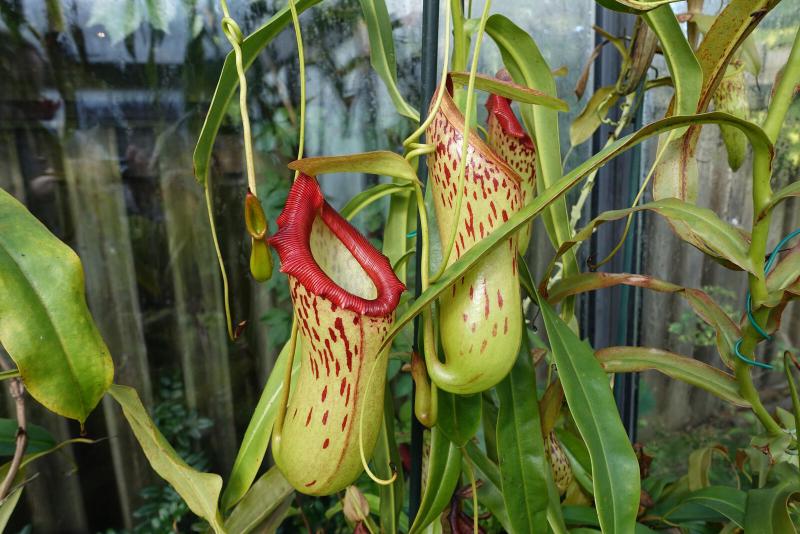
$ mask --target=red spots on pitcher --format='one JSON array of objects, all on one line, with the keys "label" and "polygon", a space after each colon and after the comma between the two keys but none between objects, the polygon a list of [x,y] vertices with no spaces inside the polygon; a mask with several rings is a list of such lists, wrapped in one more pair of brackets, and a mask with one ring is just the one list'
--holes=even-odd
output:
[{"label": "red spots on pitcher", "polygon": [[323,443],[322,448],[323,449],[327,449],[330,444],[330,439],[328,438],[326,438]]},{"label": "red spots on pitcher", "polygon": [[323,390],[321,394],[321,401],[324,402],[327,396],[328,388],[328,386],[326,385]]},{"label": "red spots on pitcher", "polygon": [[347,378],[345,377],[343,377],[341,381],[340,388],[340,396],[344,396],[347,384]]},{"label": "red spots on pitcher", "polygon": [[484,299],[484,315],[486,319],[488,319],[490,312],[490,303],[486,285],[486,284],[485,280],[483,285]]},{"label": "red spots on pitcher", "polygon": [[326,425],[329,414],[329,411],[326,410],[323,415],[322,420],[322,424],[325,425]]},{"label": "red spots on pitcher", "polygon": [[498,306],[501,310],[503,308],[503,304],[504,302],[501,291],[498,288],[497,294],[497,298]]},{"label": "red spots on pitcher", "polygon": [[496,337],[497,336],[498,328],[498,324],[496,323],[493,324],[492,333],[492,337]]},{"label": "red spots on pitcher", "polygon": [[345,414],[345,415],[342,421],[341,428],[342,432],[344,432],[347,425],[348,418],[348,414]]},{"label": "red spots on pitcher", "polygon": [[313,486],[316,482],[316,480],[313,480],[303,485],[306,487],[310,487]]},{"label": "red spots on pitcher", "polygon": [[[468,215],[467,221],[465,221],[465,228],[467,235],[472,236],[473,240],[475,238],[474,217],[471,202],[466,202]],[[463,244],[463,237],[462,242]]]},{"label": "red spots on pitcher", "polygon": [[484,339],[482,342],[480,350],[481,355],[485,350],[488,344],[488,340]]},{"label": "red spots on pitcher", "polygon": [[[312,300],[312,306],[316,322],[318,326],[320,325],[320,321],[318,309],[317,304],[318,304],[318,300],[315,296]],[[319,338],[316,339],[319,340]]]},{"label": "red spots on pitcher", "polygon": [[352,353],[349,340],[346,335],[341,317],[337,317],[334,322],[334,328],[339,332],[340,336],[345,348],[346,358],[346,363],[348,371],[352,371]]},{"label": "red spots on pitcher", "polygon": [[504,324],[504,332],[502,333],[506,334],[508,333],[509,325],[509,321],[508,317],[505,317]]},{"label": "red spots on pitcher", "polygon": [[310,408],[309,409],[308,414],[306,419],[305,426],[307,427],[309,424],[310,423],[313,411],[313,406]]},{"label": "red spots on pitcher", "polygon": [[347,387],[345,402],[345,406],[349,405],[350,396],[351,392],[351,386],[348,382]]}]

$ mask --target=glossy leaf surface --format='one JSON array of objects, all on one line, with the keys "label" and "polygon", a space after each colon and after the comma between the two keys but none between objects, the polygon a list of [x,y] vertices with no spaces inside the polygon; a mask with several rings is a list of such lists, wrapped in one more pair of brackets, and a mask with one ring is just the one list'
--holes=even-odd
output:
[{"label": "glossy leaf surface", "polygon": [[83,269],[79,258],[69,247],[54,236],[20,202],[0,188],[0,310],[0,342],[14,361],[31,396],[53,412],[83,422],[102,397],[113,380],[113,361],[86,305]]},{"label": "glossy leaf surface", "polygon": [[273,466],[255,482],[224,523],[225,531],[229,534],[246,534],[258,530],[281,505],[281,503],[294,493],[294,490],[277,468]]},{"label": "glossy leaf surface", "polygon": [[497,427],[497,444],[503,495],[512,533],[528,533],[547,532],[548,485],[546,477],[549,466],[546,458],[539,414],[539,404],[536,397],[536,378],[526,337],[524,334],[517,360],[508,376],[496,386],[499,403]]},{"label": "glossy leaf surface", "polygon": [[398,113],[414,121],[419,121],[419,112],[405,101],[397,85],[397,68],[392,31],[392,23],[384,0],[359,0],[367,27],[370,47],[370,58],[372,67],[385,84],[391,98]]},{"label": "glossy leaf surface", "polygon": [[436,520],[449,503],[458,482],[461,471],[461,452],[455,445],[450,442],[438,428],[434,427],[430,432],[430,453],[427,465],[427,472],[424,476],[425,483],[418,513],[410,529],[411,534],[423,532],[425,528]]},{"label": "glossy leaf surface", "polygon": [[545,300],[539,297],[539,304],[549,339],[552,353],[572,416],[585,442],[591,457],[595,502],[600,523],[604,531],[623,534],[634,532],[640,497],[639,470],[638,462],[618,414],[615,401],[606,376],[591,348],[574,333]]},{"label": "glossy leaf surface", "polygon": [[[285,369],[289,359],[289,345],[287,342],[281,351],[276,361],[249,422],[237,454],[230,476],[227,481],[221,500],[221,510],[226,511],[239,501],[249,490],[264,460],[270,440],[272,429],[281,399]],[[292,377],[296,376],[300,366],[300,358],[296,356],[301,353],[301,344],[299,341],[296,346]]]},{"label": "glossy leaf surface", "polygon": [[638,372],[649,370],[656,370],[674,379],[679,380],[705,390],[714,395],[728,402],[738,406],[749,407],[750,403],[741,397],[735,377],[700,361],[659,349],[643,347],[609,347],[597,351],[596,355],[598,360],[606,371],[615,373]]},{"label": "glossy leaf surface", "polygon": [[222,478],[216,474],[199,472],[187,464],[166,440],[148,414],[136,391],[132,388],[115,384],[109,389],[109,393],[120,406],[132,430],[153,470],[173,487],[193,513],[208,522],[216,534],[225,534],[217,506],[222,486]]}]

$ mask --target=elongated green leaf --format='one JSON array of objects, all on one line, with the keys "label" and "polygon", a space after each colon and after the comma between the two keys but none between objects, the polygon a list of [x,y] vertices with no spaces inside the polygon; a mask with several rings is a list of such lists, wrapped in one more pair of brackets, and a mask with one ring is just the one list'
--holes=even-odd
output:
[{"label": "elongated green leaf", "polygon": [[[703,82],[703,74],[702,69],[670,6],[662,6],[643,15],[644,19],[657,36],[661,44],[675,90],[671,114],[688,115],[696,112]],[[653,195],[655,200],[673,197],[691,201],[695,200],[697,192],[697,166],[692,156],[695,139],[690,136],[679,139],[687,129],[673,130],[667,139],[661,141],[668,145],[663,148],[664,154],[655,169],[653,180]],[[676,232],[681,235],[685,226],[672,224]]]},{"label": "elongated green leaf", "polygon": [[535,373],[531,360],[527,336],[523,336],[519,354],[510,374],[496,386],[499,403],[497,430],[497,444],[503,495],[513,533],[528,533],[547,532],[548,489],[546,475],[550,468],[546,458],[539,414]]},{"label": "elongated green leaf", "polygon": [[715,330],[717,349],[722,361],[730,368],[734,368],[734,345],[741,336],[740,329],[720,306],[706,293],[698,289],[687,288],[648,276],[636,274],[591,272],[577,275],[557,281],[550,289],[548,300],[555,305],[566,295],[574,295],[585,292],[614,286],[622,284],[644,288],[660,292],[680,294],[694,310],[697,315]]},{"label": "elongated green leaf", "polygon": [[462,396],[439,390],[438,394],[438,414],[437,425],[447,438],[457,447],[462,447],[477,433],[481,420],[481,394]]},{"label": "elongated green leaf", "polygon": [[411,187],[407,184],[383,183],[385,184],[378,184],[359,193],[350,199],[340,212],[343,217],[349,220],[356,216],[360,211],[370,204],[386,196],[411,191]]},{"label": "elongated green leaf", "polygon": [[[241,499],[247,493],[257,474],[263,462],[270,440],[272,429],[282,397],[284,376],[289,357],[289,343],[286,343],[277,358],[251,418],[240,446],[229,478],[221,499],[221,509],[226,512]],[[299,338],[295,350],[295,357],[293,361],[292,377],[294,378],[300,367],[302,348]]]},{"label": "elongated green leaf", "polygon": [[394,418],[394,408],[391,390],[387,386],[384,397],[384,416],[381,429],[373,454],[373,459],[377,476],[383,479],[389,479],[395,470],[400,471],[394,483],[380,486],[380,523],[382,532],[398,532],[403,501],[404,482],[401,469],[401,461],[395,437]]},{"label": "elongated green leaf", "polygon": [[[65,440],[46,450],[25,454],[21,463],[20,464],[20,469],[24,468],[28,465],[37,460],[61,449],[66,446],[73,444],[94,444],[98,441],[86,438],[73,438]],[[0,466],[0,479],[4,478],[7,474],[11,465],[11,461]]]},{"label": "elongated green leaf", "polygon": [[19,378],[20,374],[18,370],[16,369],[13,369],[9,370],[0,372],[0,381],[7,380],[13,378]]},{"label": "elongated green leaf", "polygon": [[634,133],[619,139],[585,161],[533,199],[529,204],[515,213],[504,223],[498,227],[488,236],[480,241],[446,269],[437,281],[429,286],[413,303],[406,311],[397,317],[393,326],[388,333],[381,349],[385,349],[397,333],[437,297],[464,274],[478,261],[506,239],[519,230],[531,220],[542,213],[545,207],[577,185],[584,176],[606,163],[620,153],[655,135],[690,124],[724,123],[740,128],[747,135],[754,147],[756,153],[771,153],[771,145],[762,130],[753,124],[724,113],[713,112],[685,117],[681,116],[668,117],[648,125]]},{"label": "elongated green leaf", "polygon": [[697,109],[698,113],[706,110],[720,81],[724,75],[727,67],[737,50],[761,21],[779,2],[772,0],[731,0],[716,17],[713,24],[706,33],[698,48],[696,55],[700,63],[703,73],[703,84],[699,103]]},{"label": "elongated green leaf", "polygon": [[642,14],[669,3],[679,1],[677,0],[658,0],[648,1],[626,0],[596,0],[597,3],[608,9],[621,12]]},{"label": "elongated green leaf", "polygon": [[501,487],[501,478],[498,466],[490,460],[484,451],[480,449],[474,441],[468,441],[465,449],[476,471],[476,479],[483,481],[478,490],[480,502],[489,509],[492,514],[500,523],[506,531],[511,532],[511,525],[506,508]]},{"label": "elongated green leaf", "polygon": [[687,475],[688,487],[689,491],[695,491],[710,486],[710,471],[714,456],[717,455],[723,458],[727,458],[727,450],[721,445],[717,444],[699,448],[693,451],[689,454]]},{"label": "elongated green leaf", "polygon": [[796,467],[785,462],[776,465],[770,474],[770,484],[762,489],[755,489],[748,491],[744,528],[745,532],[769,532],[777,534],[792,534],[797,532],[787,508],[789,499],[796,498],[800,492],[800,473]]},{"label": "elongated green leaf", "polygon": [[[659,39],[675,90],[673,113],[677,115],[688,115],[696,112],[703,82],[703,72],[699,62],[685,36],[675,15],[670,6],[665,5],[642,14],[644,19]],[[671,137],[676,138],[681,130],[677,130]]]},{"label": "elongated green leaf", "polygon": [[690,519],[686,504],[703,506],[720,514],[732,521],[740,527],[744,526],[745,509],[747,494],[743,491],[736,488],[721,486],[710,486],[692,492],[684,498],[681,504],[663,517],[672,522],[681,522]]},{"label": "elongated green leaf", "polygon": [[557,280],[549,289],[546,296],[549,302],[554,305],[560,302],[567,296],[622,285],[646,288],[654,291],[671,293],[684,290],[682,286],[645,275],[625,273],[584,272],[577,275]]},{"label": "elongated green leaf", "polygon": [[767,287],[770,292],[769,298],[764,303],[765,306],[777,306],[785,300],[785,291],[794,296],[800,296],[800,249],[796,248],[781,259],[770,272],[767,278]]},{"label": "elongated green leaf", "polygon": [[10,518],[14,511],[22,494],[24,486],[20,485],[12,490],[0,503],[0,532],[4,532],[10,519]]},{"label": "elongated green leaf", "polygon": [[392,33],[392,26],[385,0],[360,0],[361,5],[368,32],[370,47],[370,57],[373,68],[386,85],[393,102],[398,113],[415,121],[419,122],[419,112],[406,102],[399,90],[397,83],[397,71],[396,58]]},{"label": "elongated green leaf", "polygon": [[589,139],[600,126],[610,110],[614,105],[619,97],[615,90],[615,86],[604,86],[595,91],[580,114],[575,119],[570,126],[570,142],[574,147]]},{"label": "elongated green leaf", "polygon": [[291,169],[299,171],[310,176],[316,176],[326,173],[344,172],[374,174],[399,178],[413,183],[419,181],[414,168],[401,156],[393,152],[385,151],[374,151],[363,153],[335,156],[311,157],[293,161],[287,166]]},{"label": "elongated green leaf", "polygon": [[[758,76],[762,67],[761,62],[761,57],[754,39],[751,34],[743,40],[740,50],[745,67],[753,76]],[[716,19],[716,16],[702,13],[691,13],[690,21],[696,24],[698,29],[705,34],[709,32]]]},{"label": "elongated green leaf", "polygon": [[57,414],[83,422],[102,397],[113,380],[113,364],[108,350],[86,306],[83,271],[79,258],[70,248],[55,237],[20,203],[4,190],[0,189],[0,305],[0,342],[16,364],[27,389],[36,400]]},{"label": "elongated green leaf", "polygon": [[[238,77],[234,54],[232,50],[226,57],[220,76],[193,155],[194,170],[196,179],[204,186],[207,179],[210,165],[213,146],[220,126],[224,118],[238,85]],[[242,60],[245,70],[249,68],[260,52],[267,45],[287,26],[292,23],[291,9],[287,6],[281,9],[262,26],[242,41]],[[301,13],[322,1],[320,0],[296,0],[295,5],[297,12]]]},{"label": "elongated green leaf", "polygon": [[[496,78],[478,73],[475,77],[475,88],[489,93],[508,98],[520,103],[539,105],[566,112],[570,109],[565,101],[541,91],[511,82],[504,81]],[[469,83],[470,72],[450,72],[449,74],[452,81],[457,84],[466,85]]]},{"label": "elongated green leaf", "polygon": [[192,512],[209,523],[216,534],[225,534],[217,505],[223,481],[219,475],[196,471],[183,460],[166,440],[150,418],[134,388],[114,384],[109,389],[109,393],[121,406],[123,413],[149,462],[154,471],[171,485],[184,501]]},{"label": "elongated green leaf", "polygon": [[759,213],[758,220],[760,220],[772,210],[778,204],[790,198],[800,196],[800,181],[796,181],[791,183],[773,194],[769,204]]},{"label": "elongated green leaf", "polygon": [[[500,50],[505,65],[515,82],[540,91],[553,97],[557,96],[556,84],[551,70],[532,37],[509,19],[501,15],[492,15],[487,21],[486,32],[495,42]],[[555,110],[540,106],[521,104],[520,109],[524,125],[535,142],[537,153],[537,192],[541,195],[543,190],[553,185],[562,174],[558,114]],[[543,217],[544,223],[551,241],[556,249],[572,235],[565,199],[560,197],[553,200],[552,206],[547,209]],[[568,255],[565,262],[565,274],[569,275],[578,271],[577,262],[573,255]]]},{"label": "elongated green leaf", "polygon": [[410,529],[410,534],[423,532],[425,528],[436,520],[450,501],[457,484],[461,470],[461,452],[455,445],[450,442],[438,428],[434,427],[431,431],[430,450],[425,478],[426,481],[418,513]]},{"label": "elongated green leaf", "polygon": [[[764,17],[777,3],[773,0],[731,0],[720,13],[700,44],[696,56],[702,70],[702,84],[696,112],[701,113],[707,109],[724,74],[729,63],[740,45]],[[700,125],[692,125],[685,136],[669,144],[653,179],[653,191],[655,199],[673,197],[694,200],[697,192],[697,169],[694,152],[700,132]],[[674,228],[679,236],[684,228],[679,226]],[[680,68],[680,61],[675,61],[674,66]],[[679,43],[677,36],[674,42]]]},{"label": "elongated green leaf", "polygon": [[643,347],[609,347],[597,351],[596,356],[607,372],[617,373],[656,370],[674,379],[679,380],[700,388],[726,401],[738,406],[749,407],[750,403],[739,395],[739,387],[734,376],[697,360],[659,349]]},{"label": "elongated green leaf", "polygon": [[279,471],[277,467],[273,466],[253,484],[245,496],[238,504],[224,524],[225,531],[229,534],[246,534],[254,531],[269,519],[270,515],[274,513],[287,498],[293,494],[294,490]]},{"label": "elongated green leaf", "polygon": [[591,459],[595,502],[602,531],[622,534],[634,532],[640,497],[639,470],[638,462],[618,414],[615,401],[606,376],[591,348],[577,336],[544,299],[539,298],[539,304],[552,352],[570,411],[577,427],[587,446]]},{"label": "elongated green leaf", "polygon": [[600,526],[596,510],[593,508],[588,506],[572,505],[567,505],[563,507],[564,518],[567,525],[580,525],[598,527]]},{"label": "elongated green leaf", "polygon": [[[407,283],[406,276],[407,270],[404,258],[408,260],[410,249],[409,231],[415,227],[416,217],[416,205],[412,200],[412,191],[394,194],[390,197],[386,223],[384,228],[382,250],[393,266],[396,274],[403,283]],[[393,183],[397,184],[401,183],[400,179],[395,178]]]},{"label": "elongated green leaf", "polygon": [[[42,427],[31,423],[27,423],[26,433],[28,438],[27,442],[26,453],[32,453],[39,452],[50,449],[56,445],[56,441],[49,431]],[[18,422],[14,419],[0,418],[0,456],[13,456],[16,446],[16,438],[18,427]]]},{"label": "elongated green leaf", "polygon": [[567,249],[591,237],[597,227],[607,222],[618,220],[638,211],[653,211],[673,222],[683,223],[687,231],[680,237],[685,241],[712,257],[728,265],[736,266],[762,279],[764,274],[757,269],[748,255],[749,245],[742,232],[721,219],[711,210],[674,198],[667,198],[631,208],[604,212],[589,223],[570,240],[564,243],[558,252],[557,256]]}]

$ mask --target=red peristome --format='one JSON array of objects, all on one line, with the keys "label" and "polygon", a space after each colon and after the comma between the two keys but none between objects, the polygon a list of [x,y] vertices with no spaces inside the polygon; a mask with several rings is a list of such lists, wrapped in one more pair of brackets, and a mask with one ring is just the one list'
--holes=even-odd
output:
[{"label": "red peristome", "polygon": [[[281,260],[281,272],[294,277],[310,292],[330,300],[333,305],[370,317],[383,317],[393,312],[405,287],[392,270],[389,260],[371,245],[368,240],[343,218],[325,201],[316,179],[300,173],[291,188],[284,209],[277,219],[278,230],[268,241],[276,250]],[[310,246],[310,237],[314,220],[318,216],[349,251],[371,279],[377,290],[377,298],[369,300],[348,292],[328,277],[314,259]]]},{"label": "red peristome", "polygon": [[522,144],[529,148],[535,148],[530,136],[525,131],[519,122],[511,106],[511,100],[507,98],[492,94],[487,98],[486,107],[488,113],[495,116],[498,122],[505,133],[516,138],[521,139]]}]

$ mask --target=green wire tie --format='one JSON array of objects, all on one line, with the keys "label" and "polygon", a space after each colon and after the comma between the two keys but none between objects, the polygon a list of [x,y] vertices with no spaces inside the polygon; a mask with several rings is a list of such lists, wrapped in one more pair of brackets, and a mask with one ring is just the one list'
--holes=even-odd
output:
[{"label": "green wire tie", "polygon": [[[800,229],[797,229],[786,236],[777,244],[771,253],[765,266],[765,276],[769,273],[783,247],[792,239],[800,235]],[[747,316],[750,323],[763,339],[768,340],[772,340],[773,336],[767,333],[758,323],[753,315],[752,308],[752,300],[750,291],[748,289],[746,300]],[[744,339],[740,338],[734,345],[735,354],[738,359],[749,365],[771,370],[774,368],[772,365],[751,359],[742,354],[740,349]]]}]

